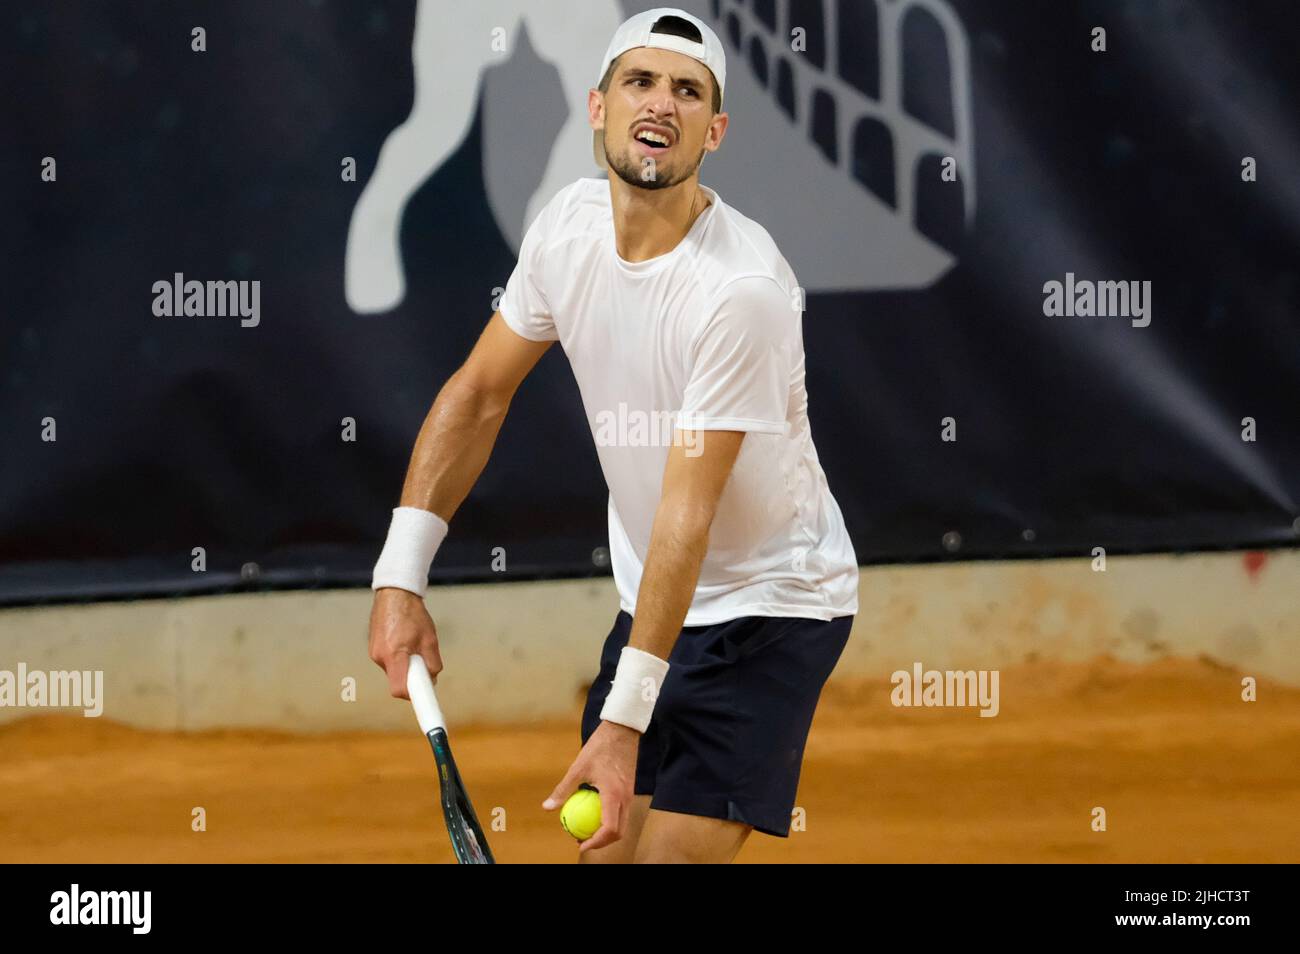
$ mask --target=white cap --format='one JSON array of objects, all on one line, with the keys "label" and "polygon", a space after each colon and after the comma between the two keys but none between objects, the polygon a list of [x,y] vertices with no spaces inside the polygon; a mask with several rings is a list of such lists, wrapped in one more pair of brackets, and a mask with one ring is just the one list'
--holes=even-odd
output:
[{"label": "white cap", "polygon": [[[616,31],[605,53],[597,79],[598,84],[612,62],[630,49],[645,47],[664,49],[684,54],[701,62],[711,71],[718,86],[720,103],[724,94],[726,73],[725,52],[719,39],[710,27],[695,16],[677,8],[655,8],[635,15],[624,22]],[[653,31],[655,24],[664,16],[679,17],[699,29],[702,43],[673,34]],[[606,168],[603,131],[599,130],[593,134],[593,156],[599,168]]]}]

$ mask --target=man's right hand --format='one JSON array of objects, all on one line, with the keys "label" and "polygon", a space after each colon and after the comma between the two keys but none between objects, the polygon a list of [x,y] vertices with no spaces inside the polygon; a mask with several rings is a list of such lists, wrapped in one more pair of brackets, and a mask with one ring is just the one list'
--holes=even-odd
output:
[{"label": "man's right hand", "polygon": [[443,667],[439,650],[436,628],[421,597],[402,589],[387,587],[375,591],[369,629],[369,656],[388,676],[391,696],[409,700],[406,686],[409,656],[422,655],[434,683]]}]

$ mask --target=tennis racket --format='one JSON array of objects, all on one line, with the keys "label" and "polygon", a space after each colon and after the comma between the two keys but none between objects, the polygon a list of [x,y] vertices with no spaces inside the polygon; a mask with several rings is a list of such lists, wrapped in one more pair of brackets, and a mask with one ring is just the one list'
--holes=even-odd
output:
[{"label": "tennis racket", "polygon": [[407,683],[408,692],[420,726],[432,748],[437,766],[441,793],[441,801],[445,823],[459,864],[494,864],[494,859],[456,766],[448,739],[445,724],[428,670],[422,657],[412,655],[409,660]]}]

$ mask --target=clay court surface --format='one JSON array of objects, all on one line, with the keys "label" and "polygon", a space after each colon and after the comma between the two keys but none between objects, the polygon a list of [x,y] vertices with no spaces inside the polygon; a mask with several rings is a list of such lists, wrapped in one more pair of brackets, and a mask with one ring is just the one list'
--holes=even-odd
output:
[{"label": "clay court surface", "polygon": [[[980,719],[975,709],[896,709],[889,704],[889,681],[831,682],[824,693],[806,753],[798,803],[806,812],[806,829],[784,839],[752,834],[739,862],[1300,862],[1300,690],[1262,682],[1257,703],[1240,701],[1241,674],[1209,660],[1162,660],[1142,667],[1100,658],[1085,664],[1029,663],[1001,671],[1001,715]],[[61,715],[31,718],[0,726],[0,862],[452,862],[438,807],[431,752],[418,732],[299,735],[245,731],[182,734],[139,731],[103,720]],[[505,830],[488,831],[499,862],[570,862],[577,857],[572,842],[540,804],[577,752],[578,708],[568,721],[506,727],[451,726],[457,758],[485,827],[504,809]],[[1089,830],[1093,806],[1107,809],[1107,832]],[[207,831],[191,832],[191,809],[206,809]]]}]

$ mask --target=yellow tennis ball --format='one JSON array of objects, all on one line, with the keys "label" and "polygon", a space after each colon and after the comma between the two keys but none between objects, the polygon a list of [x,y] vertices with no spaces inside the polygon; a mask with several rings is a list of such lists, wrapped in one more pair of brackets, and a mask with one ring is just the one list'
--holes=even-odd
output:
[{"label": "yellow tennis ball", "polygon": [[591,837],[601,826],[601,805],[598,791],[592,786],[584,784],[567,799],[560,812],[560,821],[565,830],[578,841],[584,841]]}]

